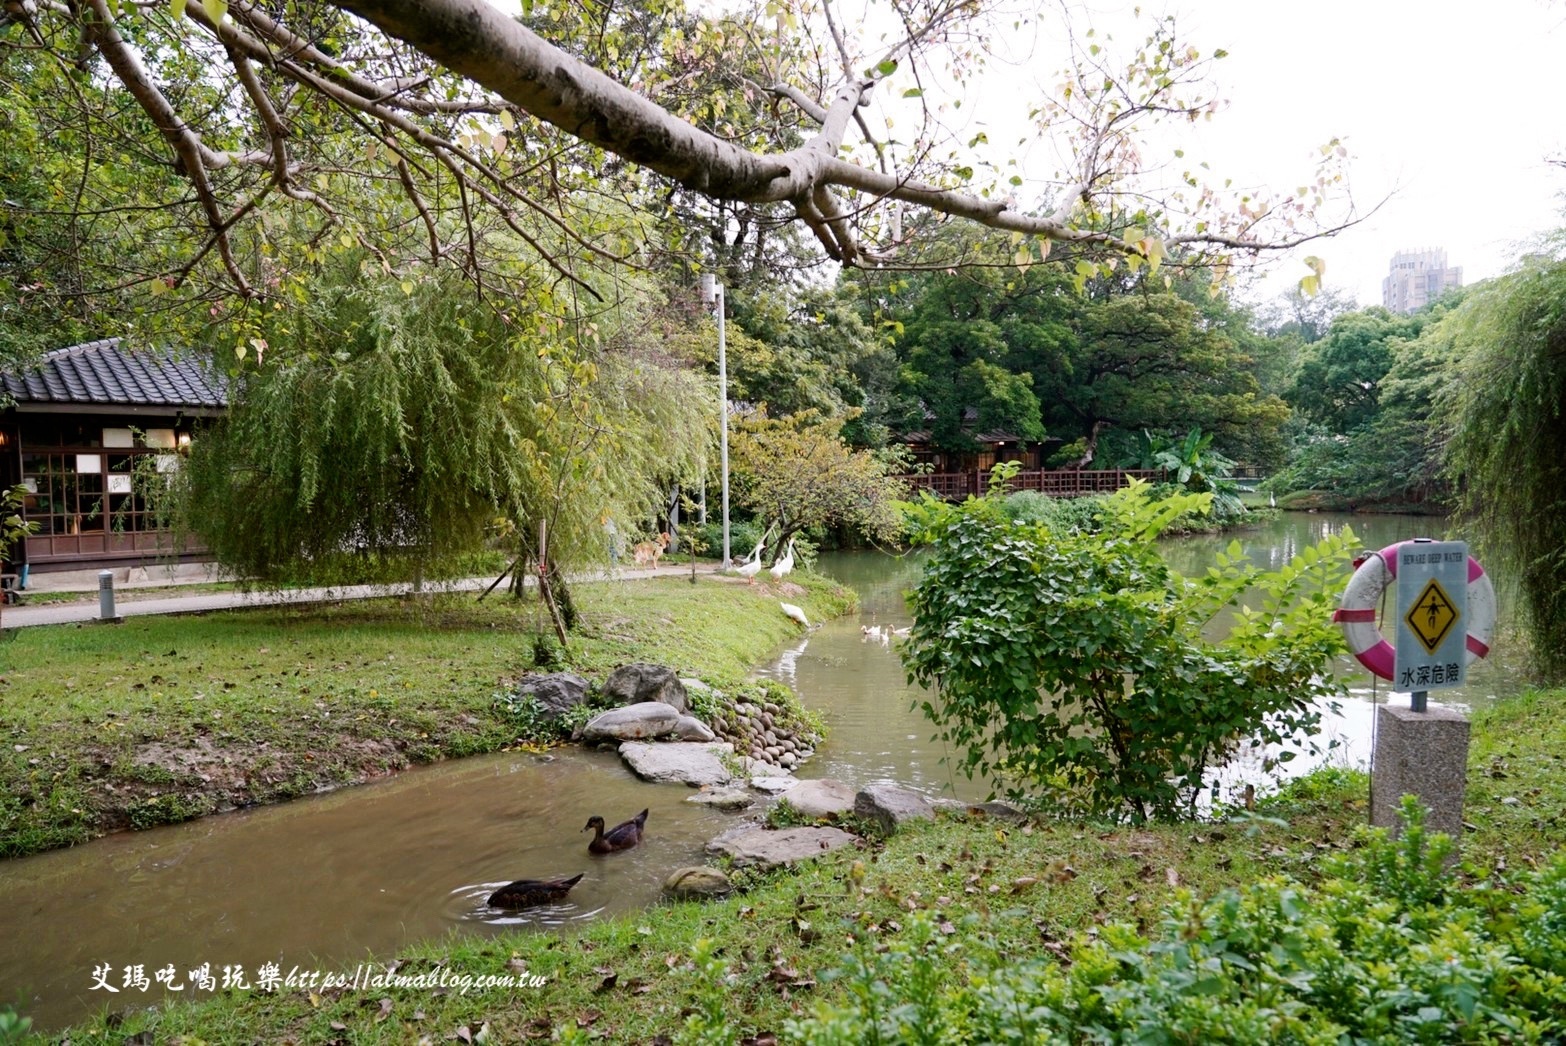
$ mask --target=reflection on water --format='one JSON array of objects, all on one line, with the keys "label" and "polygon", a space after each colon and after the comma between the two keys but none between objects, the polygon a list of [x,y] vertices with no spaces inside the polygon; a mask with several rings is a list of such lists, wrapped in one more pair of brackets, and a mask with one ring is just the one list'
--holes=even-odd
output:
[{"label": "reflection on water", "polygon": [[[686,802],[688,789],[637,782],[613,753],[563,750],[552,758],[510,753],[460,760],[328,795],[100,841],[72,849],[0,864],[0,912],[5,912],[6,946],[0,953],[0,1002],[15,1002],[43,1028],[61,1027],[100,1007],[123,1009],[157,1002],[158,990],[92,991],[94,970],[106,965],[117,988],[127,965],[184,974],[202,965],[243,967],[252,983],[261,963],[337,972],[448,931],[487,934],[522,926],[552,930],[653,904],[669,871],[702,860],[704,842],[734,823],[734,817]],[[904,592],[918,580],[918,559],[861,554],[824,556],[819,568],[860,591],[861,616],[827,623],[788,648],[763,672],[789,682],[826,719],[831,734],[801,776],[833,776],[855,785],[886,777],[926,791],[977,800],[987,791],[942,763],[949,753],[913,704],[930,696],[907,684],[896,643],[867,639],[861,627],[909,624]],[[1269,566],[1350,522],[1369,549],[1414,536],[1440,537],[1437,520],[1296,515],[1239,538],[1248,555]],[[1387,700],[1352,660],[1343,661],[1352,697],[1327,729],[1344,743],[1333,758],[1355,766],[1368,757],[1373,698]],[[488,894],[513,879],[576,875],[584,878],[561,903],[517,912],[486,908]],[[652,809],[643,845],[624,853],[590,856],[582,826],[595,813],[614,823],[645,806]],[[1472,667],[1468,687],[1432,696],[1470,707],[1519,688],[1500,643],[1497,656]],[[1186,538],[1167,546],[1178,570],[1194,574],[1232,538]],[[1271,753],[1253,753],[1229,771],[1236,782],[1258,770]]]}]

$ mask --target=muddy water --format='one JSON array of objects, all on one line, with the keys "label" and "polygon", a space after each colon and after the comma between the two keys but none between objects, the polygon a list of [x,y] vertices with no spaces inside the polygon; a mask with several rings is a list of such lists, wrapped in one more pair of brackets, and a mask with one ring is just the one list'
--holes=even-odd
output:
[{"label": "muddy water", "polygon": [[[200,996],[190,972],[207,963],[218,982],[229,966],[254,985],[264,964],[348,975],[369,956],[390,957],[410,942],[454,932],[488,934],[514,927],[560,930],[602,915],[642,909],[655,902],[664,876],[679,865],[701,862],[704,843],[736,819],[686,802],[687,789],[638,783],[613,754],[564,749],[548,762],[527,753],[481,757],[420,769],[386,781],[301,801],[145,832],[118,835],[73,849],[0,864],[0,1003],[14,1003],[43,1029],[62,1027],[99,1008],[125,1009],[154,1004],[162,997],[155,974],[171,966],[183,997]],[[902,593],[917,580],[918,561],[871,555],[825,556],[820,568],[861,592],[862,616],[828,623],[793,645],[762,672],[787,681],[826,719],[832,733],[801,776],[835,776],[856,785],[887,777],[927,790],[978,799],[985,789],[949,772],[930,727],[916,711],[893,643],[865,639],[862,625],[903,626],[909,622]],[[1430,520],[1296,515],[1239,539],[1256,559],[1271,563],[1349,522],[1370,549],[1412,536],[1439,536]],[[514,878],[576,875],[586,874],[564,903],[509,915],[484,908],[487,893]],[[1353,698],[1329,729],[1346,742],[1332,759],[1352,765],[1368,757],[1372,700],[1388,698],[1348,661]],[[613,823],[650,807],[646,840],[636,851],[592,857],[580,828],[596,812]],[[1472,672],[1467,690],[1437,696],[1471,707],[1519,688],[1504,646]],[[1172,542],[1168,554],[1182,572],[1202,570],[1229,538]],[[143,967],[149,989],[125,988],[125,967]],[[105,966],[116,994],[94,987],[96,971]]]},{"label": "muddy water", "polygon": [[[390,780],[275,807],[261,808],[146,832],[120,834],[87,845],[0,864],[0,904],[7,942],[0,949],[0,999],[18,1003],[43,1028],[60,1027],[103,1005],[115,1009],[148,1005],[160,997],[154,974],[170,964],[188,986],[190,971],[208,963],[220,983],[224,966],[241,967],[252,985],[263,963],[351,974],[357,962],[451,930],[485,934],[516,926],[562,927],[603,914],[638,909],[653,901],[668,870],[700,861],[703,843],[731,823],[727,816],[684,802],[688,789],[643,785],[612,754],[565,751],[547,764],[528,754],[479,757],[417,770]],[[487,909],[482,902],[493,889],[517,877],[571,876],[586,873],[564,903],[514,914]],[[614,823],[650,807],[646,839],[637,851],[591,856],[581,827],[596,812]],[[153,985],[149,990],[124,989],[125,967],[141,965]],[[118,995],[94,987],[94,971],[105,963]]]}]

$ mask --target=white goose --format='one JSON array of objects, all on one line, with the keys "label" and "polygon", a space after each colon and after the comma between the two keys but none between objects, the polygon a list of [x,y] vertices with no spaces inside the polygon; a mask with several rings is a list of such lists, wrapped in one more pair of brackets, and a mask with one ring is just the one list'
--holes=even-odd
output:
[{"label": "white goose", "polygon": [[746,578],[748,584],[754,584],[754,578],[762,568],[761,553],[765,545],[759,543],[750,558],[734,569],[736,573]]},{"label": "white goose", "polygon": [[811,626],[803,609],[796,605],[780,601],[780,606],[786,616],[797,622],[808,629]]},{"label": "white goose", "polygon": [[794,564],[794,542],[790,539],[785,555],[769,568],[769,572],[775,580],[779,580],[792,571]]}]

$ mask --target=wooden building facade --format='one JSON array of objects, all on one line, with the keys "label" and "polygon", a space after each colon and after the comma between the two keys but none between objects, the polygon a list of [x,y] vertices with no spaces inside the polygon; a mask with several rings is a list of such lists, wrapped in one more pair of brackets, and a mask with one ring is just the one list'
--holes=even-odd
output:
[{"label": "wooden building facade", "polygon": [[38,526],[4,569],[25,579],[28,573],[144,565],[203,557],[200,548],[180,547],[151,511],[147,494],[177,468],[202,423],[227,409],[226,382],[200,361],[161,349],[131,347],[119,339],[105,339],[48,352],[33,368],[0,374],[0,490],[20,484],[28,489],[22,516]]}]

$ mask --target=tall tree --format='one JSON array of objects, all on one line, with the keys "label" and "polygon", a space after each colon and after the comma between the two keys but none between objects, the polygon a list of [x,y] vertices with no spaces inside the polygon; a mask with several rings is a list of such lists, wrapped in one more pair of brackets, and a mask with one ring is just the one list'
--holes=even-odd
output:
[{"label": "tall tree", "polygon": [[1287,399],[1306,417],[1334,433],[1347,433],[1371,420],[1378,409],[1382,382],[1393,363],[1395,343],[1416,337],[1428,319],[1425,315],[1399,316],[1378,306],[1337,316],[1326,337],[1308,346],[1302,354],[1300,366]]},{"label": "tall tree", "polygon": [[771,546],[779,557],[792,537],[811,526],[852,526],[873,540],[890,540],[898,533],[901,524],[893,502],[904,494],[901,484],[889,475],[902,468],[901,462],[886,454],[853,449],[840,437],[845,418],[825,418],[806,412],[786,418],[753,417],[736,428],[732,445],[736,499],[769,526],[775,521],[779,528]]},{"label": "tall tree", "polygon": [[1515,577],[1522,593],[1533,661],[1544,676],[1556,683],[1566,678],[1566,417],[1566,237],[1558,233],[1546,251],[1526,260],[1521,270],[1474,293],[1455,320],[1464,358],[1444,406],[1455,412],[1447,465],[1459,491],[1461,510],[1480,538],[1482,552],[1493,568]]},{"label": "tall tree", "polygon": [[[140,165],[178,176],[178,189],[157,194],[170,219],[156,269],[138,277],[267,301],[300,262],[271,227],[273,211],[289,212],[311,246],[344,236],[399,267],[413,255],[460,264],[474,282],[486,282],[486,261],[475,246],[490,226],[534,239],[539,257],[586,291],[583,268],[634,260],[655,235],[593,236],[587,215],[604,198],[644,198],[647,173],[715,202],[770,208],[806,228],[827,255],[846,264],[884,263],[904,246],[904,209],[929,210],[1020,235],[1019,253],[1038,258],[1048,240],[1070,242],[1153,264],[1176,247],[1239,254],[1295,245],[1321,232],[1315,210],[1332,202],[1346,151],[1332,142],[1306,193],[1271,196],[1201,185],[1197,166],[1180,188],[1153,199],[1142,177],[1143,139],[1151,123],[1198,119],[1216,108],[1207,79],[1212,59],[1176,37],[1172,19],[1153,23],[1146,39],[1122,55],[1085,42],[1060,79],[1060,92],[1036,106],[1038,133],[1056,139],[1069,160],[1061,177],[1024,200],[988,190],[962,155],[939,156],[938,106],[923,98],[924,84],[982,61],[995,3],[969,0],[895,0],[899,37],[877,51],[859,49],[835,0],[818,8],[768,2],[727,21],[687,17],[679,0],[570,4],[527,2],[519,20],[480,0],[282,0],[278,3],[14,0],[0,25],[0,69],[51,66],[132,99],[143,113]],[[873,130],[871,100],[914,102],[921,127]],[[87,164],[102,162],[91,143],[109,128],[84,119],[77,124]],[[31,95],[45,107],[69,98]],[[730,210],[719,225],[745,217]]]}]

